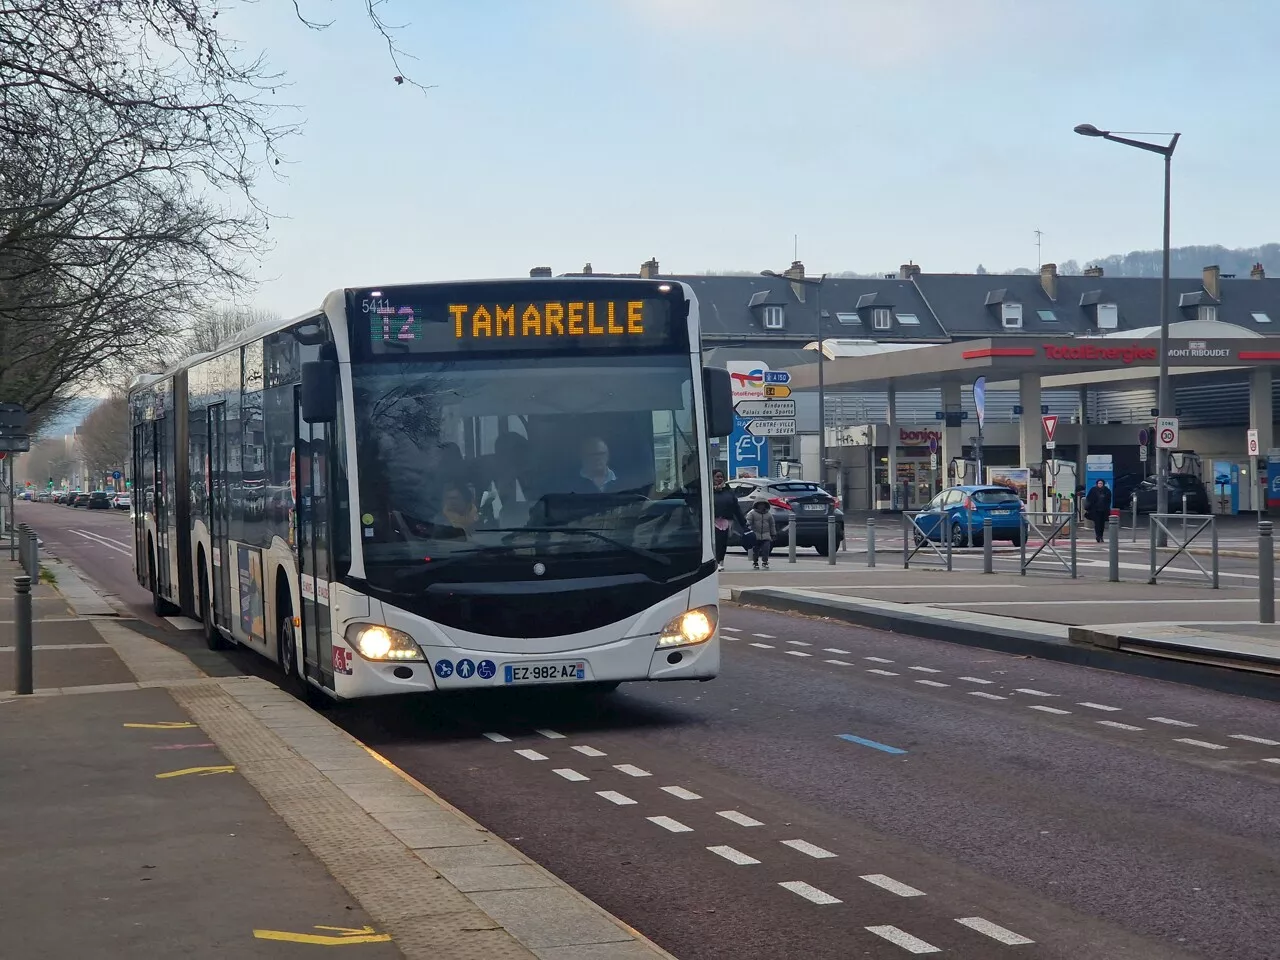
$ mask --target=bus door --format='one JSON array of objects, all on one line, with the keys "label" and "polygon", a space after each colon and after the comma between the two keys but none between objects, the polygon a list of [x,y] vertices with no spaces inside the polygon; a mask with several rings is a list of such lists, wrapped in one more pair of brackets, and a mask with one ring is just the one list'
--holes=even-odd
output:
[{"label": "bus door", "polygon": [[148,496],[150,485],[144,469],[147,452],[146,435],[151,428],[150,423],[139,423],[133,427],[132,458],[131,468],[132,518],[134,527],[135,559],[135,570],[139,583],[145,583],[148,574],[146,556],[146,518],[148,510]]},{"label": "bus door", "polygon": [[158,418],[152,422],[153,432],[153,444],[152,448],[154,476],[153,498],[154,510],[156,566],[156,592],[163,597],[171,596],[170,512],[167,497],[172,478],[168,476],[167,467],[168,457],[172,452],[167,441],[167,418]]},{"label": "bus door", "polygon": [[213,586],[211,600],[215,624],[231,629],[231,619],[229,577],[232,560],[228,547],[230,498],[227,470],[226,415],[225,402],[208,407],[207,418],[208,440],[208,479],[209,501],[208,518],[211,541],[211,578]]},{"label": "bus door", "polygon": [[301,417],[300,388],[295,388],[297,535],[302,605],[301,656],[304,673],[332,689],[332,625],[329,603],[331,576],[329,473],[327,439],[329,424],[307,424]]}]

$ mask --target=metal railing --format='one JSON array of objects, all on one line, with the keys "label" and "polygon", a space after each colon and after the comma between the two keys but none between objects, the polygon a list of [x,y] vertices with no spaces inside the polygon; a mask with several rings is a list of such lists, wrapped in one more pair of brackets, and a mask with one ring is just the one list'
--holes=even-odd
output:
[{"label": "metal railing", "polygon": [[[903,569],[909,569],[912,559],[924,551],[926,558],[931,554],[937,559],[928,561],[931,565],[935,564],[943,566],[948,571],[952,571],[952,541],[948,531],[939,534],[942,539],[942,545],[935,544],[926,530],[919,525],[918,519],[923,512],[911,513],[903,510],[902,517],[902,541]],[[939,517],[939,527],[944,522],[938,513],[929,515]]]},{"label": "metal railing", "polygon": [[[1209,581],[1214,589],[1219,588],[1219,555],[1216,519],[1213,515],[1190,517],[1185,513],[1149,514],[1149,584],[1156,584],[1159,576],[1178,556],[1185,556],[1202,576]],[[1208,571],[1198,562],[1194,554],[1188,549],[1207,529],[1211,543],[1211,567]],[[1157,565],[1160,542],[1166,539],[1173,543],[1173,552],[1164,562]],[[1178,540],[1170,526],[1179,518],[1182,522],[1182,541]]]},{"label": "metal railing", "polygon": [[[1052,558],[1055,562],[1052,569],[1060,565],[1073,579],[1078,576],[1077,545],[1078,530],[1074,509],[1063,512],[1041,512],[1023,511],[1025,526],[1021,539],[1020,556],[1020,575],[1025,576],[1029,566],[1047,552],[1046,560]],[[1058,541],[1065,536],[1070,552],[1065,558],[1058,550]],[[1043,542],[1028,556],[1028,541],[1034,535]]]}]

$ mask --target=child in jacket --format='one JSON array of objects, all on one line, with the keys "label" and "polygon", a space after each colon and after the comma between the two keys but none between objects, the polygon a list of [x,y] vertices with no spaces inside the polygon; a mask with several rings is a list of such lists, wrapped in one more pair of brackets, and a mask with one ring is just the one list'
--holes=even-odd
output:
[{"label": "child in jacket", "polygon": [[773,540],[776,536],[776,522],[770,510],[770,506],[766,500],[761,499],[756,501],[747,515],[747,528],[754,536],[754,544],[752,549],[753,569],[758,569],[762,566],[768,569]]}]

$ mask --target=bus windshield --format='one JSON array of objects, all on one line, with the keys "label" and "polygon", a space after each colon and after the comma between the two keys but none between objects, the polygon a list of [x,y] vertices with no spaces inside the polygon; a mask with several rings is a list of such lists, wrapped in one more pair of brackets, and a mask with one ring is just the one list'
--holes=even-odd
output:
[{"label": "bus windshield", "polygon": [[491,357],[468,359],[413,357],[352,364],[357,449],[360,535],[369,585],[390,592],[417,592],[438,582],[571,579],[639,573],[658,581],[688,575],[698,567],[702,554],[698,444],[692,389],[693,368],[688,353],[641,356]]}]

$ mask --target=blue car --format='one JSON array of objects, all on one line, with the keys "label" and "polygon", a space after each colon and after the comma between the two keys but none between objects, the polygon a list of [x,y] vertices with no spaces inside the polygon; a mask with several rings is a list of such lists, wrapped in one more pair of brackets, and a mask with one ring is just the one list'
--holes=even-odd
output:
[{"label": "blue car", "polygon": [[992,540],[1009,540],[1016,546],[1022,543],[1027,529],[1021,500],[1013,490],[999,485],[957,486],[945,489],[930,501],[916,516],[916,539],[921,542],[925,538],[940,542],[947,536],[954,547],[979,546],[983,544],[983,520],[989,516],[992,521]]}]

